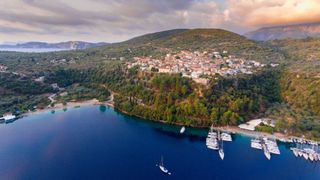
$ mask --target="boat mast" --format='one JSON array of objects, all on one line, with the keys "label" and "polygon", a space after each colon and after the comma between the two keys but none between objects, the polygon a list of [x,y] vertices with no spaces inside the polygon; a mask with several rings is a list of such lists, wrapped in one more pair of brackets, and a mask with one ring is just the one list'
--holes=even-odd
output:
[{"label": "boat mast", "polygon": [[163,156],[161,156],[161,160],[160,165],[163,166]]}]

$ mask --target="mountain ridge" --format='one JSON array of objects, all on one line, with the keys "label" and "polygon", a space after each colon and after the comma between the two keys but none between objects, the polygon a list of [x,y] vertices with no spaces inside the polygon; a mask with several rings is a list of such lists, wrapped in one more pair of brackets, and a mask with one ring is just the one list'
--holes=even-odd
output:
[{"label": "mountain ridge", "polygon": [[0,48],[29,48],[34,49],[32,48],[47,49],[47,48],[62,49],[70,50],[81,49],[93,48],[95,47],[109,45],[109,43],[101,42],[97,43],[93,43],[81,41],[70,41],[54,43],[40,42],[34,41],[30,41],[32,42],[20,43],[19,43],[15,45],[0,45]]},{"label": "mountain ridge", "polygon": [[284,25],[267,27],[263,27],[259,29],[249,32],[244,34],[247,38],[258,41],[267,41],[279,39],[279,40],[284,39],[304,39],[310,37],[320,37],[320,22],[315,22],[313,23],[306,23],[300,24]]}]

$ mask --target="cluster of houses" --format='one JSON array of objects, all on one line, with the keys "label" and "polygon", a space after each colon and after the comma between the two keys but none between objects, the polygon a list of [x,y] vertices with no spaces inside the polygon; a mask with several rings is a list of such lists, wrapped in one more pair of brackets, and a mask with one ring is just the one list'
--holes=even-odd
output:
[{"label": "cluster of houses", "polygon": [[7,66],[1,65],[0,66],[0,73],[9,73],[23,77],[27,76],[26,75],[22,73],[17,72],[9,71]]},{"label": "cluster of houses", "polygon": [[61,65],[68,64],[75,64],[76,63],[75,59],[68,60],[66,59],[54,59],[49,61],[51,62],[49,63],[56,64],[63,64]]},{"label": "cluster of houses", "polygon": [[2,65],[0,65],[0,72],[6,72],[7,71],[7,67]]},{"label": "cluster of houses", "polygon": [[182,51],[177,54],[167,54],[165,58],[161,59],[155,59],[151,57],[135,57],[133,62],[128,63],[128,68],[139,66],[140,70],[145,71],[153,71],[161,73],[182,73],[183,77],[188,77],[199,83],[206,85],[209,81],[208,76],[214,75],[218,74],[222,76],[236,75],[241,73],[248,74],[252,74],[257,68],[266,66],[266,65],[253,60],[247,60],[243,58],[238,58],[233,55],[229,55],[227,51],[223,51],[222,53],[214,51],[209,53],[210,52],[198,52]]}]

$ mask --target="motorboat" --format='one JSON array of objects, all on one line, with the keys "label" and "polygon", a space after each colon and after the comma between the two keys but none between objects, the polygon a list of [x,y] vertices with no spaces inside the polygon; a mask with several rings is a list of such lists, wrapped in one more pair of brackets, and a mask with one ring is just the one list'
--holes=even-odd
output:
[{"label": "motorboat", "polygon": [[232,140],[232,136],[230,134],[226,133],[222,133],[221,135],[221,139],[224,141],[226,141],[231,142]]},{"label": "motorboat", "polygon": [[180,130],[180,134],[183,134],[185,132],[186,128],[183,126]]}]

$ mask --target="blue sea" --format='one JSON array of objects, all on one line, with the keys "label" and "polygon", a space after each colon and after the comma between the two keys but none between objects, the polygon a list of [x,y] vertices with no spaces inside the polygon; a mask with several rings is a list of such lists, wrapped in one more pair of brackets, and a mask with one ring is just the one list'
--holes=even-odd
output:
[{"label": "blue sea", "polygon": [[[313,180],[320,179],[320,163],[314,163],[306,161],[302,158],[295,158],[289,149],[289,144],[278,144],[282,155],[273,155],[270,161],[265,158],[263,152],[250,148],[250,138],[242,135],[233,135],[234,142],[224,143],[225,159],[221,160],[217,152],[207,149],[205,143],[208,129],[199,129],[187,128],[185,134],[179,134],[180,127],[161,124],[127,116],[102,106],[88,106],[75,109],[69,109],[65,112],[61,110],[54,113],[48,112],[23,118],[9,124],[0,124],[0,179],[104,179],[111,180],[146,179],[150,180],[163,179],[181,179],[185,180],[192,179],[196,180],[229,179],[294,179]],[[172,172],[171,176],[162,173],[157,165],[163,155],[165,166]]]}]

